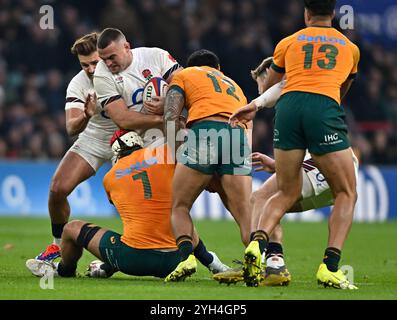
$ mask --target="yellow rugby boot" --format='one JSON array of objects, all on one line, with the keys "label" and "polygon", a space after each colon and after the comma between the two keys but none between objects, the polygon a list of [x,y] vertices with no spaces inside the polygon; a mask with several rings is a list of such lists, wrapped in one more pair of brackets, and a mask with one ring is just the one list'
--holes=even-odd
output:
[{"label": "yellow rugby boot", "polygon": [[265,268],[264,276],[262,280],[260,281],[259,286],[288,286],[291,280],[291,275],[285,265],[283,266],[278,268],[268,267]]},{"label": "yellow rugby boot", "polygon": [[258,241],[251,241],[245,251],[244,261],[243,268],[243,275],[244,281],[247,286],[258,286],[263,277],[262,278],[261,262],[261,258],[262,258],[260,250]]},{"label": "yellow rugby boot", "polygon": [[350,284],[347,278],[340,268],[338,271],[334,272],[329,271],[326,265],[327,264],[322,263],[319,267],[317,274],[318,285],[319,284],[325,285],[323,286],[326,287],[331,287],[339,289],[349,289],[354,290],[359,288],[357,287],[352,284]]},{"label": "yellow rugby boot", "polygon": [[183,281],[197,271],[197,264],[195,256],[191,253],[188,258],[185,260],[179,263],[173,272],[172,272],[166,277],[164,281],[167,282],[174,282]]},{"label": "yellow rugby boot", "polygon": [[241,267],[239,268],[235,268],[222,272],[213,275],[213,279],[219,282],[220,284],[225,283],[229,285],[232,284],[237,284],[235,283],[244,281],[243,273],[243,269]]}]

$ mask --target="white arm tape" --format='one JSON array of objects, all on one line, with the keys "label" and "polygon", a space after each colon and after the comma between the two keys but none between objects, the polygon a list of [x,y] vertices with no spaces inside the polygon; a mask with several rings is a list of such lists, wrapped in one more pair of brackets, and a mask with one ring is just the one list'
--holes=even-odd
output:
[{"label": "white arm tape", "polygon": [[257,98],[253,100],[253,101],[257,107],[258,111],[266,107],[267,108],[271,108],[275,105],[281,94],[282,90],[286,84],[286,80],[283,80],[278,83],[274,85]]}]

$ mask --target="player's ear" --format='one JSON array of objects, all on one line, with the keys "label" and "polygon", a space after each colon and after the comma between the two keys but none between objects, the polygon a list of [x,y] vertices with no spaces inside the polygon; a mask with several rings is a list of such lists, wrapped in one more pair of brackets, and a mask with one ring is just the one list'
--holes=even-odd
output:
[{"label": "player's ear", "polygon": [[218,64],[217,69],[220,70],[220,64]]},{"label": "player's ear", "polygon": [[126,41],[124,44],[124,48],[127,50],[130,50],[131,47],[129,42]]},{"label": "player's ear", "polygon": [[335,18],[336,12],[334,9],[332,15],[332,20]]}]

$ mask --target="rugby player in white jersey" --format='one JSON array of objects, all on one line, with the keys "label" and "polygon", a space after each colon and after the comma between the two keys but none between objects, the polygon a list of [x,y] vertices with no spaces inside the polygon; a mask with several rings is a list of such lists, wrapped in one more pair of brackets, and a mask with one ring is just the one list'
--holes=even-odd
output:
[{"label": "rugby player in white jersey", "polygon": [[64,226],[68,221],[70,214],[70,208],[67,197],[79,184],[95,174],[104,163],[112,160],[113,155],[109,142],[117,127],[111,119],[104,114],[100,105],[97,101],[93,84],[93,74],[100,59],[97,50],[97,33],[90,33],[75,41],[71,49],[72,54],[76,55],[81,65],[82,69],[70,82],[67,89],[65,109],[66,115],[66,131],[71,136],[78,135],[78,138],[62,159],[52,179],[49,192],[48,207],[51,220],[54,243],[36,257],[36,259],[50,261],[60,256],[60,243]]},{"label": "rugby player in white jersey", "polygon": [[163,121],[162,116],[164,108],[164,97],[153,97],[151,102],[145,102],[145,109],[143,105],[142,95],[146,82],[154,77],[162,77],[169,83],[173,75],[182,68],[174,58],[165,50],[158,48],[139,47],[132,49],[127,41],[125,36],[120,30],[112,28],[106,28],[100,34],[98,40],[98,52],[102,61],[99,62],[94,75],[94,86],[103,109],[106,113],[120,128],[134,130],[140,133],[144,138],[145,147],[151,142],[151,139],[144,137],[144,131],[155,128],[161,129]]},{"label": "rugby player in white jersey", "polygon": [[[301,199],[290,208],[288,212],[299,212],[326,207],[334,204],[334,198],[330,188],[324,177],[316,166],[310,154],[307,151],[302,167],[302,171],[303,181],[301,195]],[[288,285],[291,279],[291,276],[286,267],[284,260],[282,244],[283,232],[281,224],[278,224],[270,236],[269,240],[269,244],[264,257],[266,268],[260,285],[271,286]],[[257,167],[256,171],[266,171],[272,174],[257,191],[253,192],[251,197],[252,211],[252,230],[256,230],[259,221],[260,215],[268,199],[274,195],[278,189],[275,171],[275,161],[271,158],[258,152],[254,152],[251,156],[253,166]],[[285,84],[284,80],[263,93],[263,87],[266,79],[267,71],[272,63],[272,57],[268,57],[254,70],[250,73],[257,83],[260,96],[249,104],[241,109],[255,108],[257,110],[273,107],[277,101]],[[239,281],[243,281],[242,269],[236,269],[214,275],[214,279],[222,283],[234,283]],[[357,178],[358,174],[358,160],[352,150],[352,154]],[[235,120],[235,114],[230,118]]]}]

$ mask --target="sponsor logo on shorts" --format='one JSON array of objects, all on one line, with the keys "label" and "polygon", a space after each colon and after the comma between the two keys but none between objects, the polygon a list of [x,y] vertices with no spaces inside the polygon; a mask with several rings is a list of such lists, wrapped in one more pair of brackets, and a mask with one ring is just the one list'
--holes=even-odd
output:
[{"label": "sponsor logo on shorts", "polygon": [[344,140],[340,139],[338,133],[333,133],[331,134],[325,134],[324,137],[324,142],[320,143],[320,145],[334,145],[340,143],[344,142],[342,141]]},{"label": "sponsor logo on shorts", "polygon": [[274,136],[273,141],[279,141],[279,131],[276,129],[274,129]]}]

